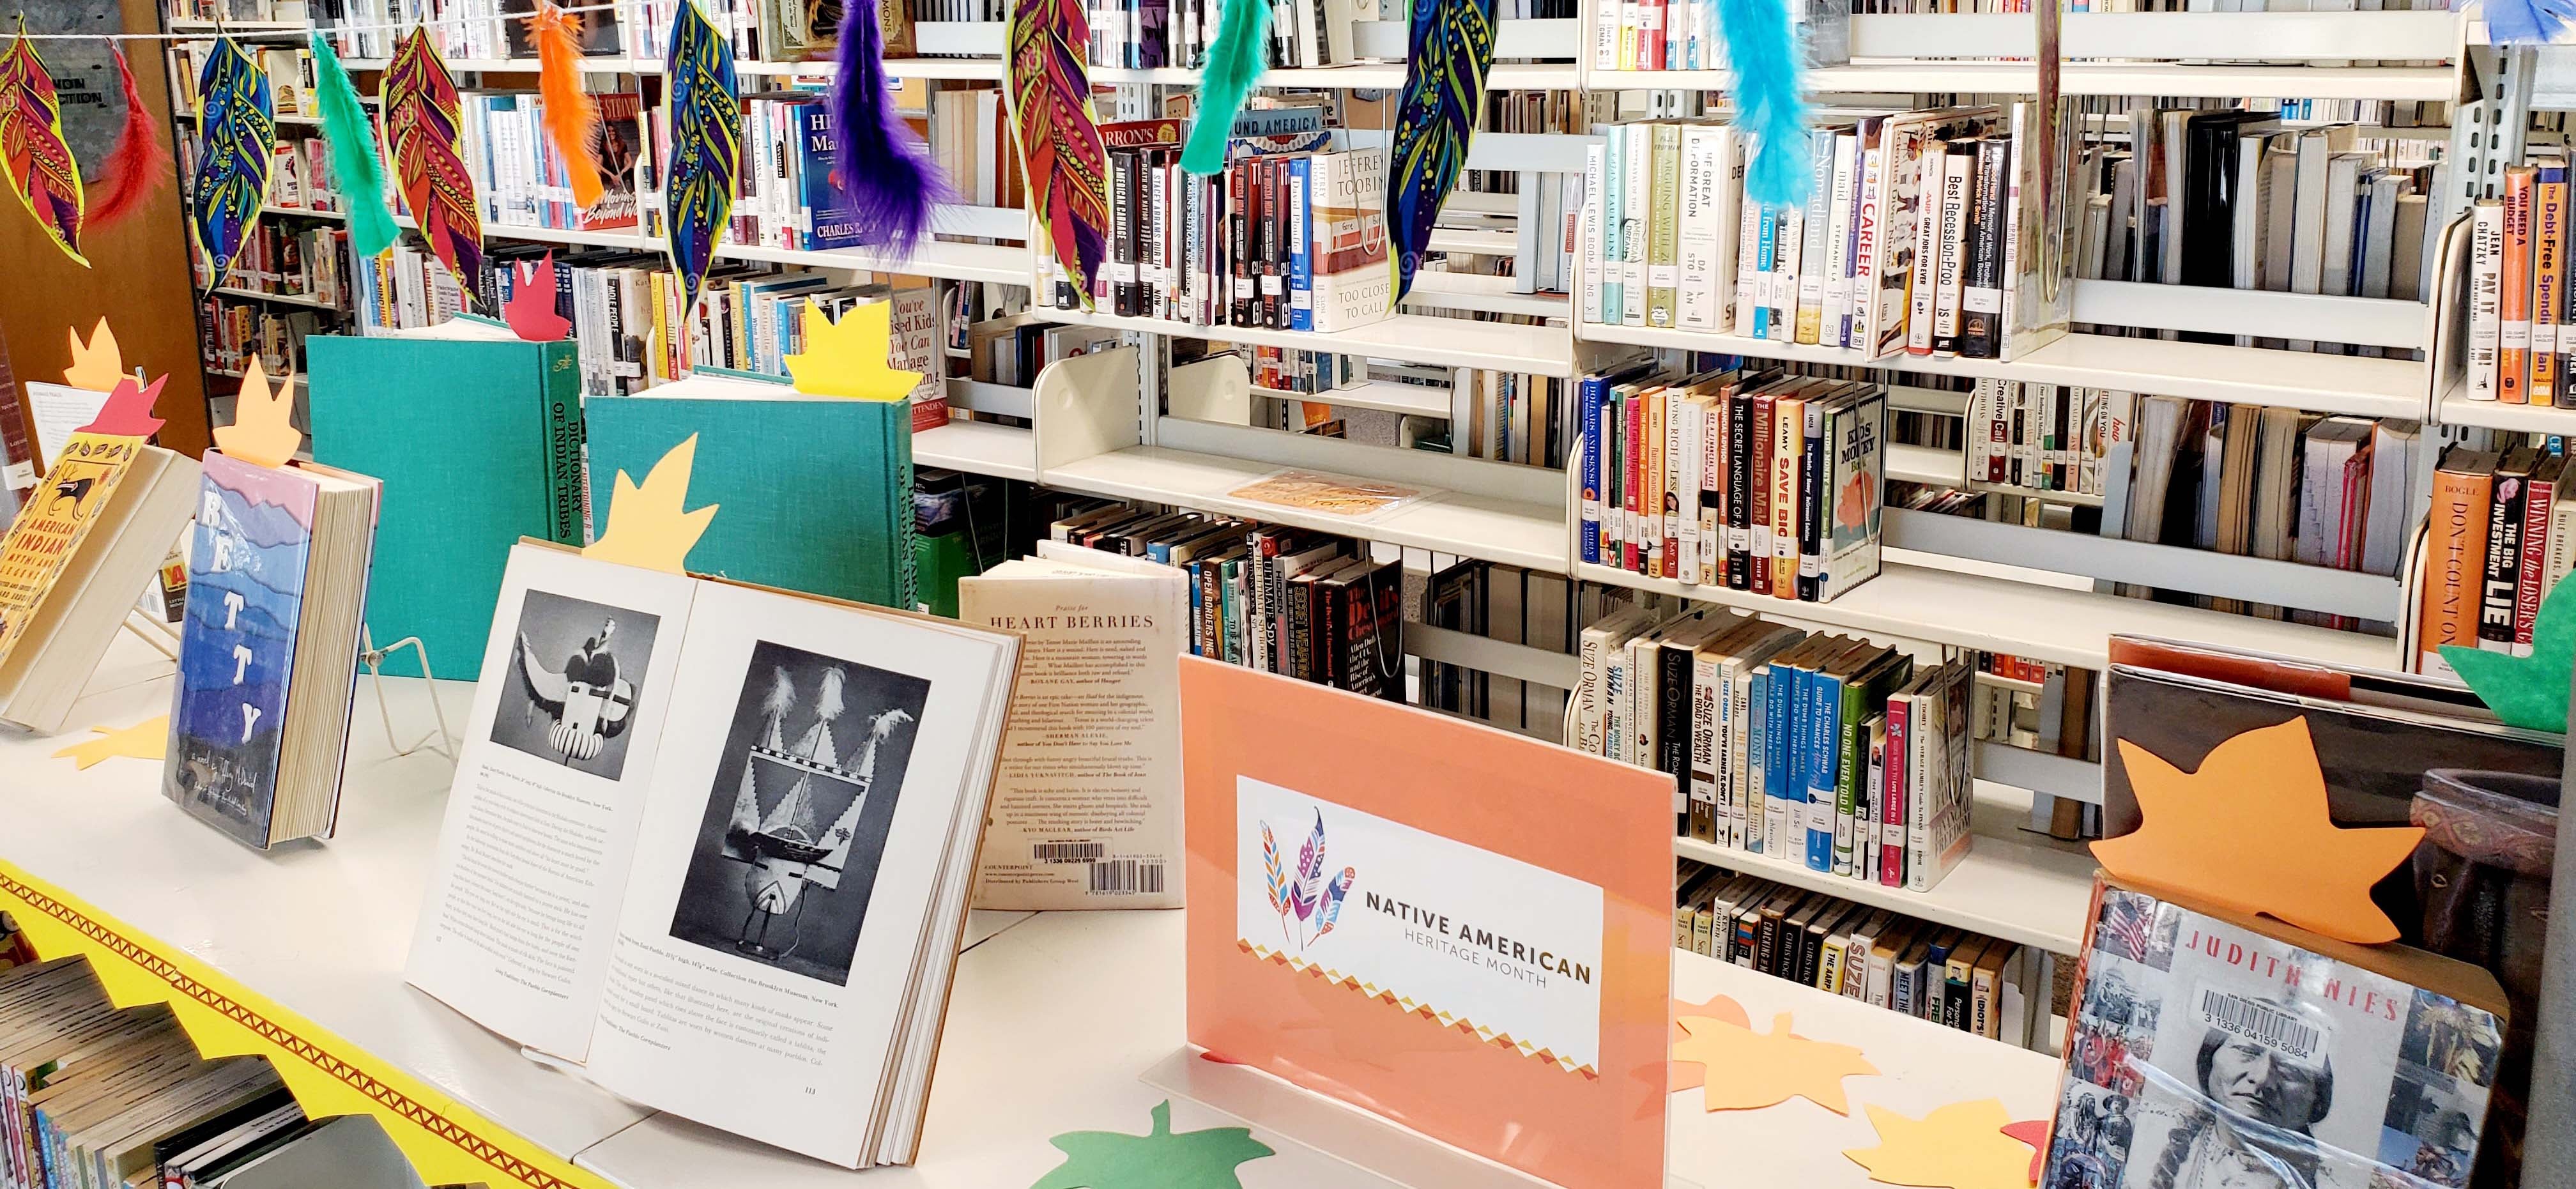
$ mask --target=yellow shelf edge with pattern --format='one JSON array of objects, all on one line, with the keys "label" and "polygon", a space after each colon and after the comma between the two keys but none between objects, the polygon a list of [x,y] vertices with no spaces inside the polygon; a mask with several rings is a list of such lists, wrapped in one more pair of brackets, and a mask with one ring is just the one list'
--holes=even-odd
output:
[{"label": "yellow shelf edge with pattern", "polygon": [[367,1115],[375,1119],[428,1185],[482,1183],[492,1189],[613,1189],[612,1184],[494,1123],[437,1089],[319,1027],[186,953],[171,948],[0,859],[0,909],[9,911],[41,959],[86,956],[116,1006],[128,1008],[154,1003],[167,1004],[204,1058],[255,1055],[268,1059],[309,1118]]}]

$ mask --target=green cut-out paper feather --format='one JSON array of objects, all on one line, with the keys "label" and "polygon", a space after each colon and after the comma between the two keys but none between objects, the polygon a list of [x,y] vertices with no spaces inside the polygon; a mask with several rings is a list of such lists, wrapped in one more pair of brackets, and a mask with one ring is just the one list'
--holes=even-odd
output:
[{"label": "green cut-out paper feather", "polygon": [[1030,1189],[1241,1189],[1236,1166],[1275,1154],[1271,1148],[1253,1139],[1245,1127],[1221,1127],[1174,1134],[1170,1129],[1170,1101],[1165,1101],[1152,1109],[1152,1133],[1142,1136],[1114,1132],[1080,1131],[1058,1134],[1049,1142],[1067,1154],[1065,1162],[1032,1185]]},{"label": "green cut-out paper feather", "polygon": [[2572,676],[2576,676],[2576,596],[2570,596],[2576,584],[2562,582],[2542,603],[2534,621],[2533,654],[2525,658],[2463,645],[2441,645],[2440,654],[2472,689],[2507,725],[2563,734],[2567,729]]}]

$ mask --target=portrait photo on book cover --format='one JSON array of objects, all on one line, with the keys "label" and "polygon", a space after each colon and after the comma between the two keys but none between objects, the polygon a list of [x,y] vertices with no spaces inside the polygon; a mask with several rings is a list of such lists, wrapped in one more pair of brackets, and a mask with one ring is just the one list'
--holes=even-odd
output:
[{"label": "portrait photo on book cover", "polygon": [[669,933],[677,940],[746,958],[837,986],[846,984],[931,681],[763,640],[752,650]]},{"label": "portrait photo on book cover", "polygon": [[657,637],[659,622],[653,615],[532,589],[525,594],[491,742],[538,758],[613,781],[621,778],[629,747],[629,733]]}]

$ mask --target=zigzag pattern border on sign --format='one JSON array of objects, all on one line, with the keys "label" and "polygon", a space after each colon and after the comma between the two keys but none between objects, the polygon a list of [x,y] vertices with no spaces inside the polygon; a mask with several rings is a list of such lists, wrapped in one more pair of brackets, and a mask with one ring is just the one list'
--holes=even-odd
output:
[{"label": "zigzag pattern border on sign", "polygon": [[1562,1070],[1593,1080],[1600,1078],[1595,1066],[1582,1064],[1463,1017],[1329,968],[1238,937],[1238,950],[1285,968],[1360,993],[1446,1027],[1455,1028],[1485,1042],[1541,1061]]},{"label": "zigzag pattern border on sign", "polygon": [[[468,1183],[501,1174],[500,1184],[535,1189],[610,1189],[609,1183],[549,1154],[531,1158],[492,1134],[535,1147],[396,1070],[345,1057],[306,1033],[338,1040],[283,1011],[237,983],[197,973],[195,960],[174,958],[133,939],[120,923],[0,860],[0,900],[13,901],[31,914],[20,922],[43,959],[65,956],[44,943],[40,930],[48,926],[65,931],[74,951],[89,957],[112,957],[126,964],[138,979],[122,979],[94,960],[93,968],[120,1008],[154,1001],[170,1005],[201,1054],[211,1057],[253,1055],[267,1057],[307,1111],[321,1118],[356,1113],[320,1099],[316,1081],[364,1101],[364,1112],[377,1118],[387,1133],[427,1183]],[[239,1030],[236,1037],[210,1036],[190,1018]],[[320,1077],[307,1077],[279,1057],[291,1058]]]}]

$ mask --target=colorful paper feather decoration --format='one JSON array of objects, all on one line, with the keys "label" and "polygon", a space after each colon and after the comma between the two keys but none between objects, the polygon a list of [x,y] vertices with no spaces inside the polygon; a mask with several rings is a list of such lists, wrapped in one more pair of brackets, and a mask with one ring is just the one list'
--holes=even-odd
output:
[{"label": "colorful paper feather decoration", "polygon": [[475,292],[482,259],[480,209],[473,178],[459,155],[461,104],[456,82],[423,26],[414,28],[399,39],[381,78],[380,93],[388,152],[406,208],[432,252],[468,292]]},{"label": "colorful paper feather decoration", "polygon": [[1278,849],[1270,826],[1265,822],[1261,825],[1264,871],[1269,902],[1275,913],[1284,917],[1289,911],[1288,883],[1281,865]]},{"label": "colorful paper feather decoration", "polygon": [[89,264],[79,249],[84,210],[84,193],[78,165],[63,134],[57,91],[26,32],[23,12],[18,37],[5,53],[0,53],[0,168],[24,206],[69,258],[85,267]]},{"label": "colorful paper feather decoration", "polygon": [[1189,173],[1205,176],[1223,171],[1238,114],[1267,64],[1271,11],[1265,0],[1223,0],[1217,36],[1207,51],[1196,114],[1185,145],[1182,164]]},{"label": "colorful paper feather decoration", "polygon": [[1326,847],[1324,828],[1319,809],[1314,827],[1300,850],[1294,881],[1290,890],[1290,906],[1300,921],[1310,921],[1320,906]]},{"label": "colorful paper feather decoration", "polygon": [[604,189],[600,172],[599,145],[602,121],[597,102],[582,86],[580,41],[581,16],[564,13],[552,0],[539,0],[531,31],[540,63],[538,80],[544,128],[564,164],[574,204],[585,210],[600,199]]},{"label": "colorful paper feather decoration", "polygon": [[1008,33],[1009,79],[1004,92],[1009,101],[1031,209],[1045,235],[1052,255],[1069,279],[1082,308],[1092,307],[1091,284],[1104,258],[1107,226],[1106,153],[1091,100],[1087,61],[1089,29],[1083,0],[1013,0]]},{"label": "colorful paper feather decoration", "polygon": [[101,184],[89,203],[84,221],[85,229],[93,233],[116,225],[144,208],[148,199],[174,176],[171,152],[160,140],[151,110],[141,96],[127,56],[121,46],[111,42],[125,114],[116,144],[101,168]]},{"label": "colorful paper feather decoration", "polygon": [[[2489,44],[2499,46],[2541,45],[2554,41],[2576,15],[2576,4],[2568,0],[2483,0],[2480,7],[2489,27]],[[2464,0],[2453,0],[2451,7],[2455,10],[2463,6]]]},{"label": "colorful paper feather decoration", "polygon": [[674,20],[665,67],[671,161],[664,183],[668,255],[681,284],[679,307],[683,327],[692,320],[706,272],[725,233],[738,180],[742,120],[730,43],[705,15],[695,0],[685,0]]},{"label": "colorful paper feather decoration", "polygon": [[327,38],[317,31],[311,37],[311,51],[316,68],[320,107],[333,181],[341,192],[348,219],[351,248],[359,259],[371,259],[387,251],[400,237],[387,205],[384,177],[376,145],[373,120],[363,106],[348,73]]},{"label": "colorful paper feather decoration", "polygon": [[1440,209],[1464,167],[1473,131],[1479,125],[1496,30],[1493,0],[1412,0],[1409,57],[1387,171],[1387,211],[1396,298],[1405,296],[1418,270]]},{"label": "colorful paper feather decoration", "polygon": [[885,0],[853,0],[845,5],[838,41],[838,65],[830,97],[831,132],[838,154],[832,182],[849,199],[860,242],[882,245],[905,257],[930,229],[933,206],[951,192],[923,142],[899,115],[885,70],[878,5]]},{"label": "colorful paper feather decoration", "polygon": [[1355,868],[1346,866],[1323,892],[1317,915],[1317,928],[1311,942],[1331,932],[1337,923],[1339,913],[1349,890],[1355,881]]},{"label": "colorful paper feather decoration", "polygon": [[268,78],[253,56],[228,37],[218,38],[200,70],[196,108],[198,137],[196,184],[189,201],[189,223],[209,266],[210,285],[221,286],[259,219],[275,141],[273,98]]},{"label": "colorful paper feather decoration", "polygon": [[1719,10],[1734,86],[1737,123],[1756,137],[1746,174],[1746,194],[1752,201],[1773,208],[1801,207],[1807,200],[1812,186],[1811,148],[1798,45],[1787,19],[1787,7],[1776,0],[1720,0]]}]

